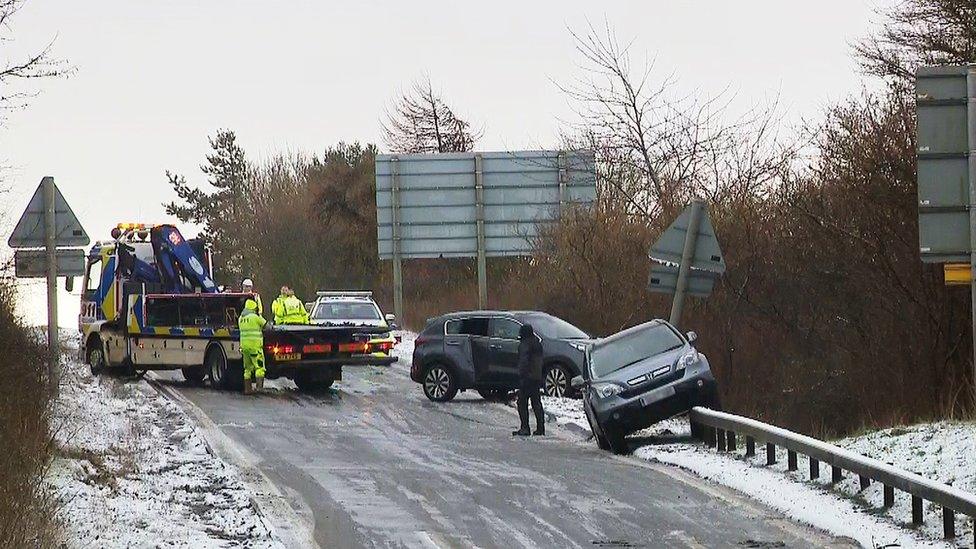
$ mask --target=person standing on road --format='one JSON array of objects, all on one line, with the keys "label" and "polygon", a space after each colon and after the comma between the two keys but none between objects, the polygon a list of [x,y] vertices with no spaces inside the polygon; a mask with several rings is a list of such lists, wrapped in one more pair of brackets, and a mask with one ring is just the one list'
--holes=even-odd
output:
[{"label": "person standing on road", "polygon": [[263,316],[263,306],[260,294],[255,291],[253,281],[249,278],[245,278],[242,283],[242,293],[251,293],[254,295],[254,299],[257,305],[257,313],[259,316]]},{"label": "person standing on road", "polygon": [[530,399],[535,416],[537,428],[533,434],[541,436],[545,434],[545,418],[540,393],[543,380],[542,366],[543,352],[541,341],[530,324],[525,324],[520,328],[518,354],[518,365],[520,384],[518,391],[517,404],[521,425],[520,429],[512,433],[516,436],[530,436],[530,426],[528,412],[528,402]]},{"label": "person standing on road", "polygon": [[267,321],[257,313],[258,305],[254,299],[247,299],[242,313],[239,318],[240,346],[243,362],[244,394],[253,394],[251,378],[254,377],[257,391],[262,391],[265,374],[265,363],[263,349],[263,328]]},{"label": "person standing on road", "polygon": [[309,316],[302,301],[296,297],[294,291],[290,289],[287,285],[282,285],[280,294],[272,304],[272,309],[275,324],[309,324]]}]

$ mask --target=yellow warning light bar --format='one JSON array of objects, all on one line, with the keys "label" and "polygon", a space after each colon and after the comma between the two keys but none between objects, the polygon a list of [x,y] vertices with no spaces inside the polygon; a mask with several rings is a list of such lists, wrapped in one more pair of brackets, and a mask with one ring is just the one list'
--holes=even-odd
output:
[{"label": "yellow warning light bar", "polygon": [[972,280],[971,265],[967,263],[946,263],[944,267],[945,285],[967,285],[971,284]]},{"label": "yellow warning light bar", "polygon": [[117,223],[117,228],[122,231],[133,230],[147,230],[152,228],[156,226],[155,224],[135,223]]}]

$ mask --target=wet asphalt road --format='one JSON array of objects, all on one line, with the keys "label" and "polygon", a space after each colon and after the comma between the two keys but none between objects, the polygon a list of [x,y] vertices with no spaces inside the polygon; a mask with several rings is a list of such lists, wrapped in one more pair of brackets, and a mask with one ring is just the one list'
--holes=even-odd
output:
[{"label": "wet asphalt road", "polygon": [[752,502],[678,471],[610,456],[592,444],[566,435],[512,439],[518,418],[508,407],[484,401],[473,392],[462,393],[450,404],[429,403],[401,365],[390,368],[370,367],[350,368],[327,395],[301,395],[289,380],[273,381],[265,394],[253,398],[184,384],[179,373],[160,372],[161,383],[175,389],[204,412],[219,429],[243,449],[313,530],[314,540],[322,547],[789,547],[823,546],[832,540],[794,524]]}]

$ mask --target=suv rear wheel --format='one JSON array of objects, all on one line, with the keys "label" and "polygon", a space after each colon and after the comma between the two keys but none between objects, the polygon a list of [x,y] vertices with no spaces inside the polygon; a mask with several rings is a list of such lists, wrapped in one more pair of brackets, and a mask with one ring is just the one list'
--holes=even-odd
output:
[{"label": "suv rear wheel", "polygon": [[451,400],[456,396],[458,389],[455,377],[452,371],[441,364],[434,364],[427,369],[423,379],[423,390],[428,399],[435,402],[445,402]]}]

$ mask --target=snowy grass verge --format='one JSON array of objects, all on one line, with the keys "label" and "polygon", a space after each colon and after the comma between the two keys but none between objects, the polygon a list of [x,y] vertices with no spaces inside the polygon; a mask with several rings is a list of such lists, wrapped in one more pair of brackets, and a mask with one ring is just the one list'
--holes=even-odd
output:
[{"label": "snowy grass verge", "polygon": [[[856,476],[831,487],[827,479],[811,481],[805,477],[806,461],[802,456],[798,472],[786,472],[786,452],[780,451],[777,465],[765,466],[765,452],[747,459],[740,450],[737,454],[718,454],[691,439],[687,417],[668,420],[631,436],[631,446],[638,446],[633,455],[637,458],[680,467],[706,479],[739,491],[799,522],[839,536],[850,538],[867,547],[954,547],[941,539],[941,516],[935,507],[926,509],[928,520],[920,530],[910,530],[910,499],[901,493],[894,508],[886,511],[880,508],[882,486],[875,483],[866,491],[860,492]],[[968,443],[962,443],[945,457],[922,458],[919,452],[921,441],[932,435],[923,453],[933,456],[943,455],[936,440],[941,439],[947,444],[965,437],[965,430],[951,429],[943,423],[938,435],[922,430],[920,436],[899,440],[908,430],[895,430],[893,437],[878,433],[844,441],[839,444],[851,450],[918,472],[924,476],[945,482],[945,478],[932,473],[939,468],[946,477],[953,475],[959,482],[955,486],[968,490],[973,488],[973,432],[970,426]],[[590,431],[580,400],[545,398],[546,411],[556,416],[556,423]],[[957,540],[961,546],[970,546],[973,526],[967,517],[957,521]],[[918,460],[915,468],[909,467],[911,456]]]},{"label": "snowy grass verge", "polygon": [[71,547],[184,547],[203,548],[248,547],[278,547],[236,470],[211,454],[189,417],[175,404],[165,399],[143,381],[128,381],[104,376],[93,378],[85,366],[72,362],[65,367],[63,388],[55,410],[61,426],[55,437],[58,455],[47,478],[61,501],[60,517]]}]

